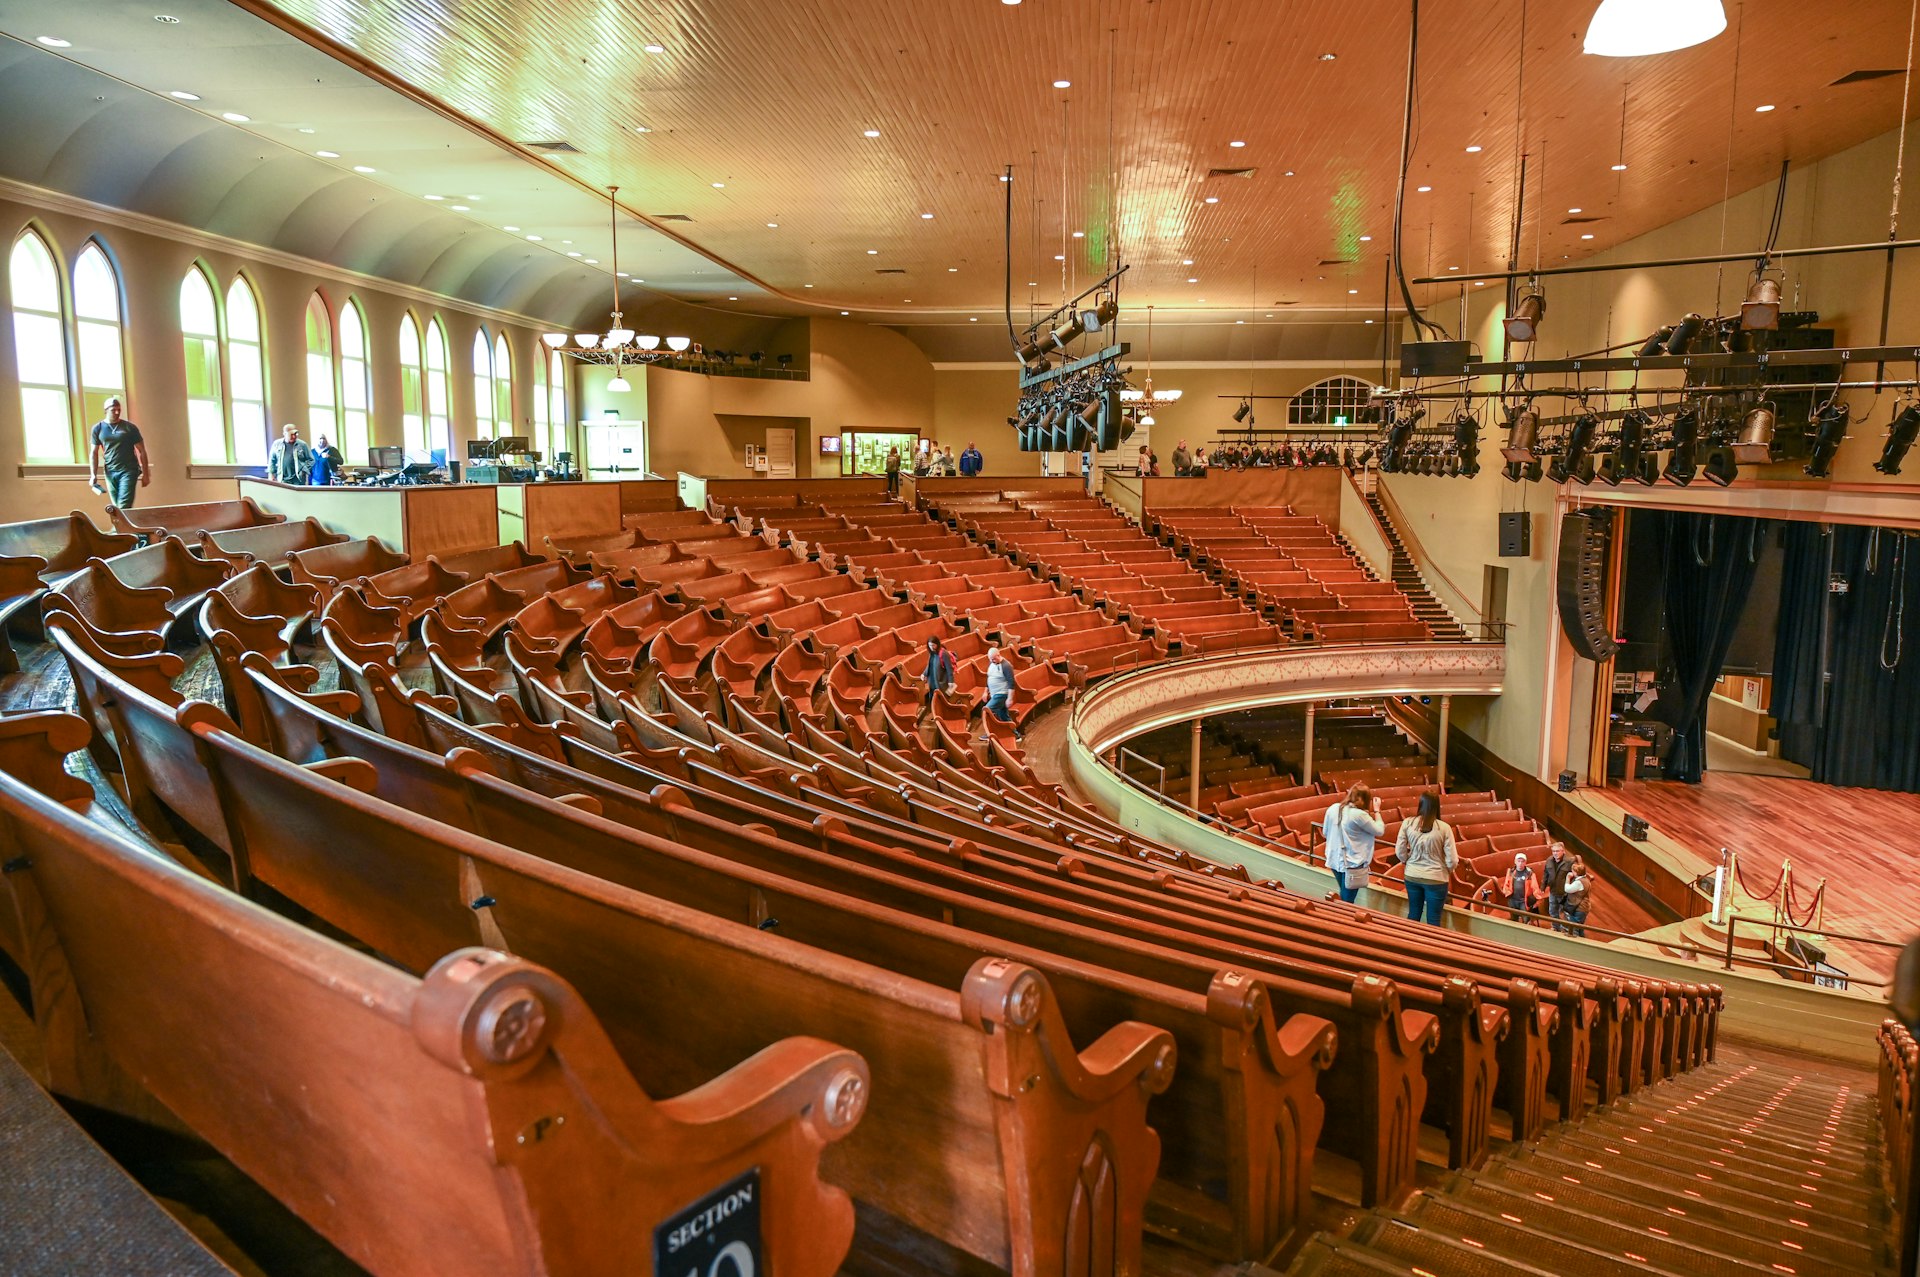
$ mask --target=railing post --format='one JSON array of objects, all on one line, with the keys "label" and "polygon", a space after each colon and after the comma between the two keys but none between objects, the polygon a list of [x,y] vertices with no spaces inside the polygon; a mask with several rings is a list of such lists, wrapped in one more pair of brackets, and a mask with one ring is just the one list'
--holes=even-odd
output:
[{"label": "railing post", "polygon": [[1444,795],[1447,790],[1450,713],[1451,696],[1443,694],[1440,701],[1436,772],[1436,783],[1439,793]]},{"label": "railing post", "polygon": [[1315,702],[1308,701],[1305,710],[1305,722],[1302,783],[1309,786],[1314,785]]},{"label": "railing post", "polygon": [[1192,722],[1191,734],[1190,789],[1189,807],[1198,813],[1201,782],[1202,734],[1202,717],[1196,716]]}]

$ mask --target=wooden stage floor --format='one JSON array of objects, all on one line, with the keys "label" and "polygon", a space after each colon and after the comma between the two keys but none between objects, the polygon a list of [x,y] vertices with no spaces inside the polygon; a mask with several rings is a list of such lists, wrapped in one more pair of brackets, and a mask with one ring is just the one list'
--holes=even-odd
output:
[{"label": "wooden stage floor", "polygon": [[[1834,933],[1874,937],[1904,943],[1920,930],[1920,795],[1822,785],[1804,779],[1708,771],[1698,786],[1669,781],[1636,781],[1609,787],[1604,793],[1614,804],[1647,820],[1657,831],[1690,848],[1707,863],[1716,863],[1721,846],[1737,852],[1742,882],[1763,892],[1772,887],[1786,858],[1793,862],[1796,907],[1804,907],[1822,878],[1828,880],[1824,926]],[[1854,974],[1879,979],[1890,973],[1896,950],[1857,943],[1847,947]]]}]

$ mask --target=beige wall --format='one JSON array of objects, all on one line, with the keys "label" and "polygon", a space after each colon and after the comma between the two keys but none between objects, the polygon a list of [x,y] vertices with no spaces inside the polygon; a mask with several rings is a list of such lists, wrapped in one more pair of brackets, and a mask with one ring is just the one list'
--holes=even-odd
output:
[{"label": "beige wall", "polygon": [[[361,303],[368,324],[373,376],[372,433],[374,443],[401,443],[399,366],[396,354],[400,318],[410,308],[422,323],[430,313],[441,316],[449,342],[451,415],[456,445],[474,436],[471,354],[476,328],[506,332],[513,358],[515,416],[523,434],[531,427],[533,366],[540,328],[506,317],[343,275],[331,269],[254,251],[238,244],[215,252],[168,238],[159,225],[89,218],[0,198],[0,302],[11,296],[6,280],[8,252],[21,229],[33,224],[48,238],[70,282],[73,263],[90,238],[97,237],[119,270],[124,301],[123,332],[129,416],[142,428],[155,475],[139,502],[148,505],[231,497],[236,487],[230,478],[189,478],[184,369],[179,328],[178,296],[181,280],[196,259],[209,267],[221,299],[237,273],[244,270],[260,295],[267,350],[267,410],[270,423],[292,420],[306,428],[305,306],[317,288],[336,315],[349,295]],[[22,433],[14,347],[10,337],[0,341],[0,519],[11,521],[85,509],[104,522],[104,499],[88,491],[84,477],[21,477]]]}]

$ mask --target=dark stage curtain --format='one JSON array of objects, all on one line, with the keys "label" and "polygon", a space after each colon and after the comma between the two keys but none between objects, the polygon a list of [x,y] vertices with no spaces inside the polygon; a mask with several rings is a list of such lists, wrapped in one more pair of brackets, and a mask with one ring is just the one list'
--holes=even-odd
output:
[{"label": "dark stage curtain", "polygon": [[[1815,782],[1920,793],[1920,537],[1882,529],[1797,523],[1788,528],[1771,712],[1778,721],[1783,756],[1809,767]],[[1829,586],[1835,576],[1847,582],[1846,593],[1835,594]]]},{"label": "dark stage curtain", "polygon": [[1659,700],[1674,737],[1664,765],[1667,778],[1698,784],[1706,765],[1706,711],[1711,691],[1726,659],[1752,585],[1762,540],[1771,531],[1769,521],[1702,514],[1666,512],[1664,602],[1673,663],[1673,687]]}]

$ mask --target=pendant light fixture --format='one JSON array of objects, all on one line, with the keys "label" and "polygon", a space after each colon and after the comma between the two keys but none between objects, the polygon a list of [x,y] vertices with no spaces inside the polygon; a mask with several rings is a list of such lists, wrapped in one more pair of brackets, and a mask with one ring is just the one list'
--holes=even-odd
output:
[{"label": "pendant light fixture", "polygon": [[1637,57],[1671,52],[1707,42],[1725,30],[1727,21],[1722,0],[1602,0],[1585,33],[1584,52],[1605,57]]},{"label": "pendant light fixture", "polygon": [[624,376],[624,363],[648,364],[668,359],[687,350],[692,340],[681,335],[665,338],[666,351],[661,351],[662,338],[652,334],[639,335],[624,326],[619,294],[619,270],[617,228],[617,186],[609,186],[609,196],[613,270],[613,292],[610,328],[603,334],[548,332],[541,339],[551,349],[585,363],[614,366],[614,377],[605,385],[609,393],[627,393],[632,389]]}]

